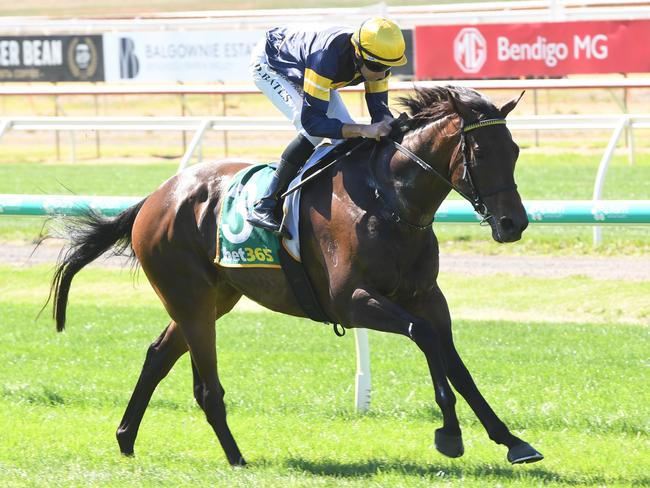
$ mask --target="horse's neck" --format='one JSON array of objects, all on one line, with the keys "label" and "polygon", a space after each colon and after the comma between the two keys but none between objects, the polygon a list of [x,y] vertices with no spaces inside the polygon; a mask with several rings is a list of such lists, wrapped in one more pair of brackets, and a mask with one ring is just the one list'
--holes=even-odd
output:
[{"label": "horse's neck", "polygon": [[[388,172],[393,190],[402,215],[412,223],[420,225],[425,225],[433,220],[433,216],[450,191],[450,187],[438,177],[424,169],[418,164],[402,153],[398,151],[393,156],[388,163]],[[449,117],[429,124],[406,135],[402,145],[414,153],[422,159],[441,175],[448,179],[451,161],[454,156],[457,143],[457,138],[450,134],[449,128],[451,121]]]}]

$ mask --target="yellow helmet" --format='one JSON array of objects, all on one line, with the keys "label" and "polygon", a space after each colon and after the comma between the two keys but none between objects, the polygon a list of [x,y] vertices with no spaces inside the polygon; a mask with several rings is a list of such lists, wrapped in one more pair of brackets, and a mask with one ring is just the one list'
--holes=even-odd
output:
[{"label": "yellow helmet", "polygon": [[358,55],[364,60],[387,66],[401,66],[407,63],[407,59],[405,53],[405,42],[401,30],[397,24],[383,17],[374,17],[363,22],[358,29],[352,36],[352,42]]}]

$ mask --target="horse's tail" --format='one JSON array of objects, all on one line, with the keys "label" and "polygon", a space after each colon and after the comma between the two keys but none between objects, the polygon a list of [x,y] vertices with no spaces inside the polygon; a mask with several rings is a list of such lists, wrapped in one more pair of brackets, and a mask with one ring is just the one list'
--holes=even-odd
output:
[{"label": "horse's tail", "polygon": [[57,331],[62,331],[65,326],[67,302],[72,279],[78,271],[114,246],[113,255],[123,254],[131,245],[131,233],[135,219],[147,198],[111,218],[102,217],[91,210],[82,216],[64,221],[69,245],[62,250],[57,263],[51,286],[47,304],[53,295],[53,316],[56,320]]}]

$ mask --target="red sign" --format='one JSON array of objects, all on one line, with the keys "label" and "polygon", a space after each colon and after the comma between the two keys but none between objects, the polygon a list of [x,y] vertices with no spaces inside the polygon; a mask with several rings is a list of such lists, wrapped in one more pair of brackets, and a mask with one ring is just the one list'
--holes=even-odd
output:
[{"label": "red sign", "polygon": [[636,21],[571,22],[512,24],[483,24],[471,26],[416,26],[415,33],[416,67],[415,73],[417,79],[474,78],[536,76],[558,76],[583,73],[623,73],[650,72],[650,20]]}]

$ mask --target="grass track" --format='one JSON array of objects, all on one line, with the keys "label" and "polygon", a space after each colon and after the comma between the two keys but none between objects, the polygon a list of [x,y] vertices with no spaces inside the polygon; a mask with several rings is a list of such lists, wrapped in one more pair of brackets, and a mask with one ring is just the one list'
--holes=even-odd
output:
[{"label": "grass track", "polygon": [[[191,373],[187,357],[182,358],[155,394],[140,431],[134,460],[120,458],[113,435],[140,369],[147,346],[162,329],[168,319],[142,277],[138,286],[126,270],[84,270],[73,286],[67,332],[58,335],[47,316],[33,320],[44,299],[46,267],[23,269],[0,267],[0,362],[4,365],[0,395],[0,486],[66,486],[333,486],[641,486],[650,482],[650,393],[641,386],[647,382],[649,331],[647,325],[621,325],[616,323],[455,320],[457,346],[486,397],[510,427],[542,451],[548,458],[538,465],[510,467],[505,460],[505,449],[490,442],[464,401],[457,403],[465,438],[466,456],[456,461],[440,456],[433,447],[433,430],[441,424],[423,357],[407,339],[372,332],[373,404],[371,414],[358,415],[352,411],[354,358],[352,333],[337,339],[329,328],[272,313],[235,312],[225,316],[218,325],[220,371],[225,388],[231,426],[252,467],[245,470],[231,470],[191,394]],[[467,291],[486,290],[484,299],[505,312],[522,305],[513,288],[529,288],[532,294],[565,285],[564,280],[519,279],[490,291],[488,283],[446,274],[442,279],[453,310],[467,298]],[[583,279],[583,295],[596,297],[620,284]],[[647,282],[623,291],[628,298],[648,296]],[[132,304],[124,299],[133,292]],[[500,303],[494,297],[506,294]]]}]

